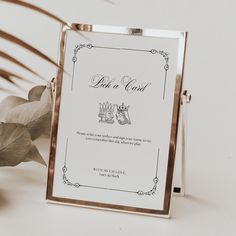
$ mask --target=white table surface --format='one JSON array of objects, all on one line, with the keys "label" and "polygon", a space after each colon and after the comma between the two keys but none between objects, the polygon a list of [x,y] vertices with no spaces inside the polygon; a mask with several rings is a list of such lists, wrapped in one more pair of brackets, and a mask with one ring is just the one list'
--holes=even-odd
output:
[{"label": "white table surface", "polygon": [[[167,0],[163,1],[153,0],[112,0],[108,1],[98,0],[28,0],[55,13],[69,22],[78,22],[143,27],[176,30],[184,30],[189,32],[184,87],[189,89],[193,95],[193,99],[189,109],[188,155],[187,166],[187,194],[185,198],[177,197],[173,199],[171,220],[73,207],[50,204],[45,203],[47,169],[35,163],[25,163],[13,168],[0,168],[0,235],[4,236],[83,235],[152,235],[171,236],[175,235],[190,236],[236,236],[236,151],[235,147],[236,133],[236,114],[235,110],[236,94],[235,64],[236,60],[236,33],[235,29],[236,15],[236,0],[219,1],[209,0],[181,0],[175,1]],[[59,27],[55,22],[50,21],[38,14],[0,2],[0,28],[12,33],[32,44],[56,60],[57,56]],[[47,78],[52,78],[55,74],[55,69],[32,55],[0,39],[0,48],[22,60]],[[48,160],[48,147],[49,141],[45,139],[38,139],[36,143],[45,159]],[[0,65],[29,78],[30,74],[2,60]],[[7,95],[0,93],[0,100]],[[24,84],[26,89],[33,85]],[[24,94],[18,90],[17,94]]]}]

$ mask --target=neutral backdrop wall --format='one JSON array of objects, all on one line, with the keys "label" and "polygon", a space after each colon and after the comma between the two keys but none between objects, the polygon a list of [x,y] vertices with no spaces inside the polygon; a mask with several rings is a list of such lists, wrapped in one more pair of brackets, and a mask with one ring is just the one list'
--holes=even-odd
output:
[{"label": "neutral backdrop wall", "polygon": [[[235,201],[236,197],[235,183],[236,179],[236,151],[235,147],[236,137],[236,68],[236,32],[235,28],[236,16],[236,0],[221,0],[217,1],[209,0],[180,0],[176,1],[166,0],[87,0],[31,0],[31,2],[51,11],[69,22],[74,22],[102,24],[189,31],[184,86],[193,94],[193,99],[188,109],[188,149],[187,172],[187,188],[188,196],[172,209],[178,211],[176,223],[168,223],[168,228],[162,227],[162,235],[169,235],[169,232],[186,235],[208,235],[213,232],[217,235],[235,235],[236,207]],[[9,32],[13,32],[49,55],[56,60],[58,48],[59,27],[57,23],[23,8],[0,2],[0,27]],[[0,48],[22,59],[43,75],[49,79],[55,75],[56,69],[29,53],[13,45],[0,40]],[[33,76],[0,59],[0,64],[29,78]],[[139,225],[134,224],[123,233],[140,233]],[[147,222],[147,233],[158,229],[154,222],[158,220]],[[16,90],[15,92],[24,96],[24,92]],[[97,225],[97,229],[101,233],[103,228]],[[0,98],[1,99],[7,95],[2,92]],[[145,230],[145,217],[142,224]],[[111,232],[118,234],[120,229]],[[32,85],[25,84],[26,89]],[[173,225],[173,232],[169,228]],[[41,83],[35,78],[36,83]],[[109,231],[112,226],[107,226]]]}]

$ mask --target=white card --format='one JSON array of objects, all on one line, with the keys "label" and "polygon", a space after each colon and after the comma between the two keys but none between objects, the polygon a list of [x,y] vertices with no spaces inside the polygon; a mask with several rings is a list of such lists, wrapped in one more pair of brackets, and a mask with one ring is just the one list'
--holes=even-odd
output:
[{"label": "white card", "polygon": [[60,69],[58,78],[49,173],[48,193],[46,197],[50,200],[92,207],[155,215],[169,215],[176,139],[182,80],[182,72],[186,33],[168,31],[128,29],[115,27],[94,26],[81,28],[81,24],[73,26],[80,27],[80,31],[66,30],[62,39],[61,62],[63,62],[64,73]]}]

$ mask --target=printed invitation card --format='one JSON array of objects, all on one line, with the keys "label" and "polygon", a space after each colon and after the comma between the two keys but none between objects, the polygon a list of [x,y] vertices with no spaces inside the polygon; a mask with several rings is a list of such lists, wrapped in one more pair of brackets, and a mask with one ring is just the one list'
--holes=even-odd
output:
[{"label": "printed invitation card", "polygon": [[47,200],[83,206],[153,215],[169,215],[172,187],[172,182],[178,123],[178,116],[181,96],[182,78],[186,33],[171,31],[132,29],[116,27],[84,25],[74,24],[74,29],[64,29],[62,33],[60,62],[63,67],[59,69],[56,85],[55,110],[54,114],[48,183]]}]

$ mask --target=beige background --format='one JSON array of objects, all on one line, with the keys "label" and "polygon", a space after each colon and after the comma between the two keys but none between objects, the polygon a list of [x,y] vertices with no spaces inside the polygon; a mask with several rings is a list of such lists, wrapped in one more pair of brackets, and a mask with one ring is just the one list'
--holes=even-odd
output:
[{"label": "beige background", "polygon": [[[180,0],[176,1],[138,0],[114,0],[112,5],[111,1],[95,0],[47,0],[37,1],[32,1],[71,22],[75,21],[88,23],[118,25],[179,30],[187,30],[189,35],[185,79],[185,88],[189,89],[193,95],[193,100],[189,108],[188,152],[187,189],[188,194],[186,198],[175,198],[173,202],[173,220],[167,220],[145,217],[53,205],[46,204],[44,200],[46,183],[47,170],[33,163],[25,164],[13,169],[5,168],[0,168],[0,235],[7,235],[58,235],[91,235],[95,234],[114,235],[149,235],[153,234],[166,235],[224,235],[231,236],[235,235],[236,206],[235,202],[236,194],[235,185],[236,175],[235,126],[236,114],[235,110],[236,92],[235,72],[236,54],[236,33],[234,28],[236,4],[235,0],[216,1],[210,0],[206,1]],[[56,59],[57,55],[59,28],[58,24],[22,8],[0,3],[0,27],[26,40]],[[38,71],[48,78],[53,77],[56,70],[32,55],[12,45],[0,40],[0,48],[5,50],[22,59]],[[16,71],[29,78],[31,75],[1,60],[0,65]],[[47,140],[42,139],[37,142],[43,155],[47,159]],[[6,94],[1,93],[1,100]]]}]

